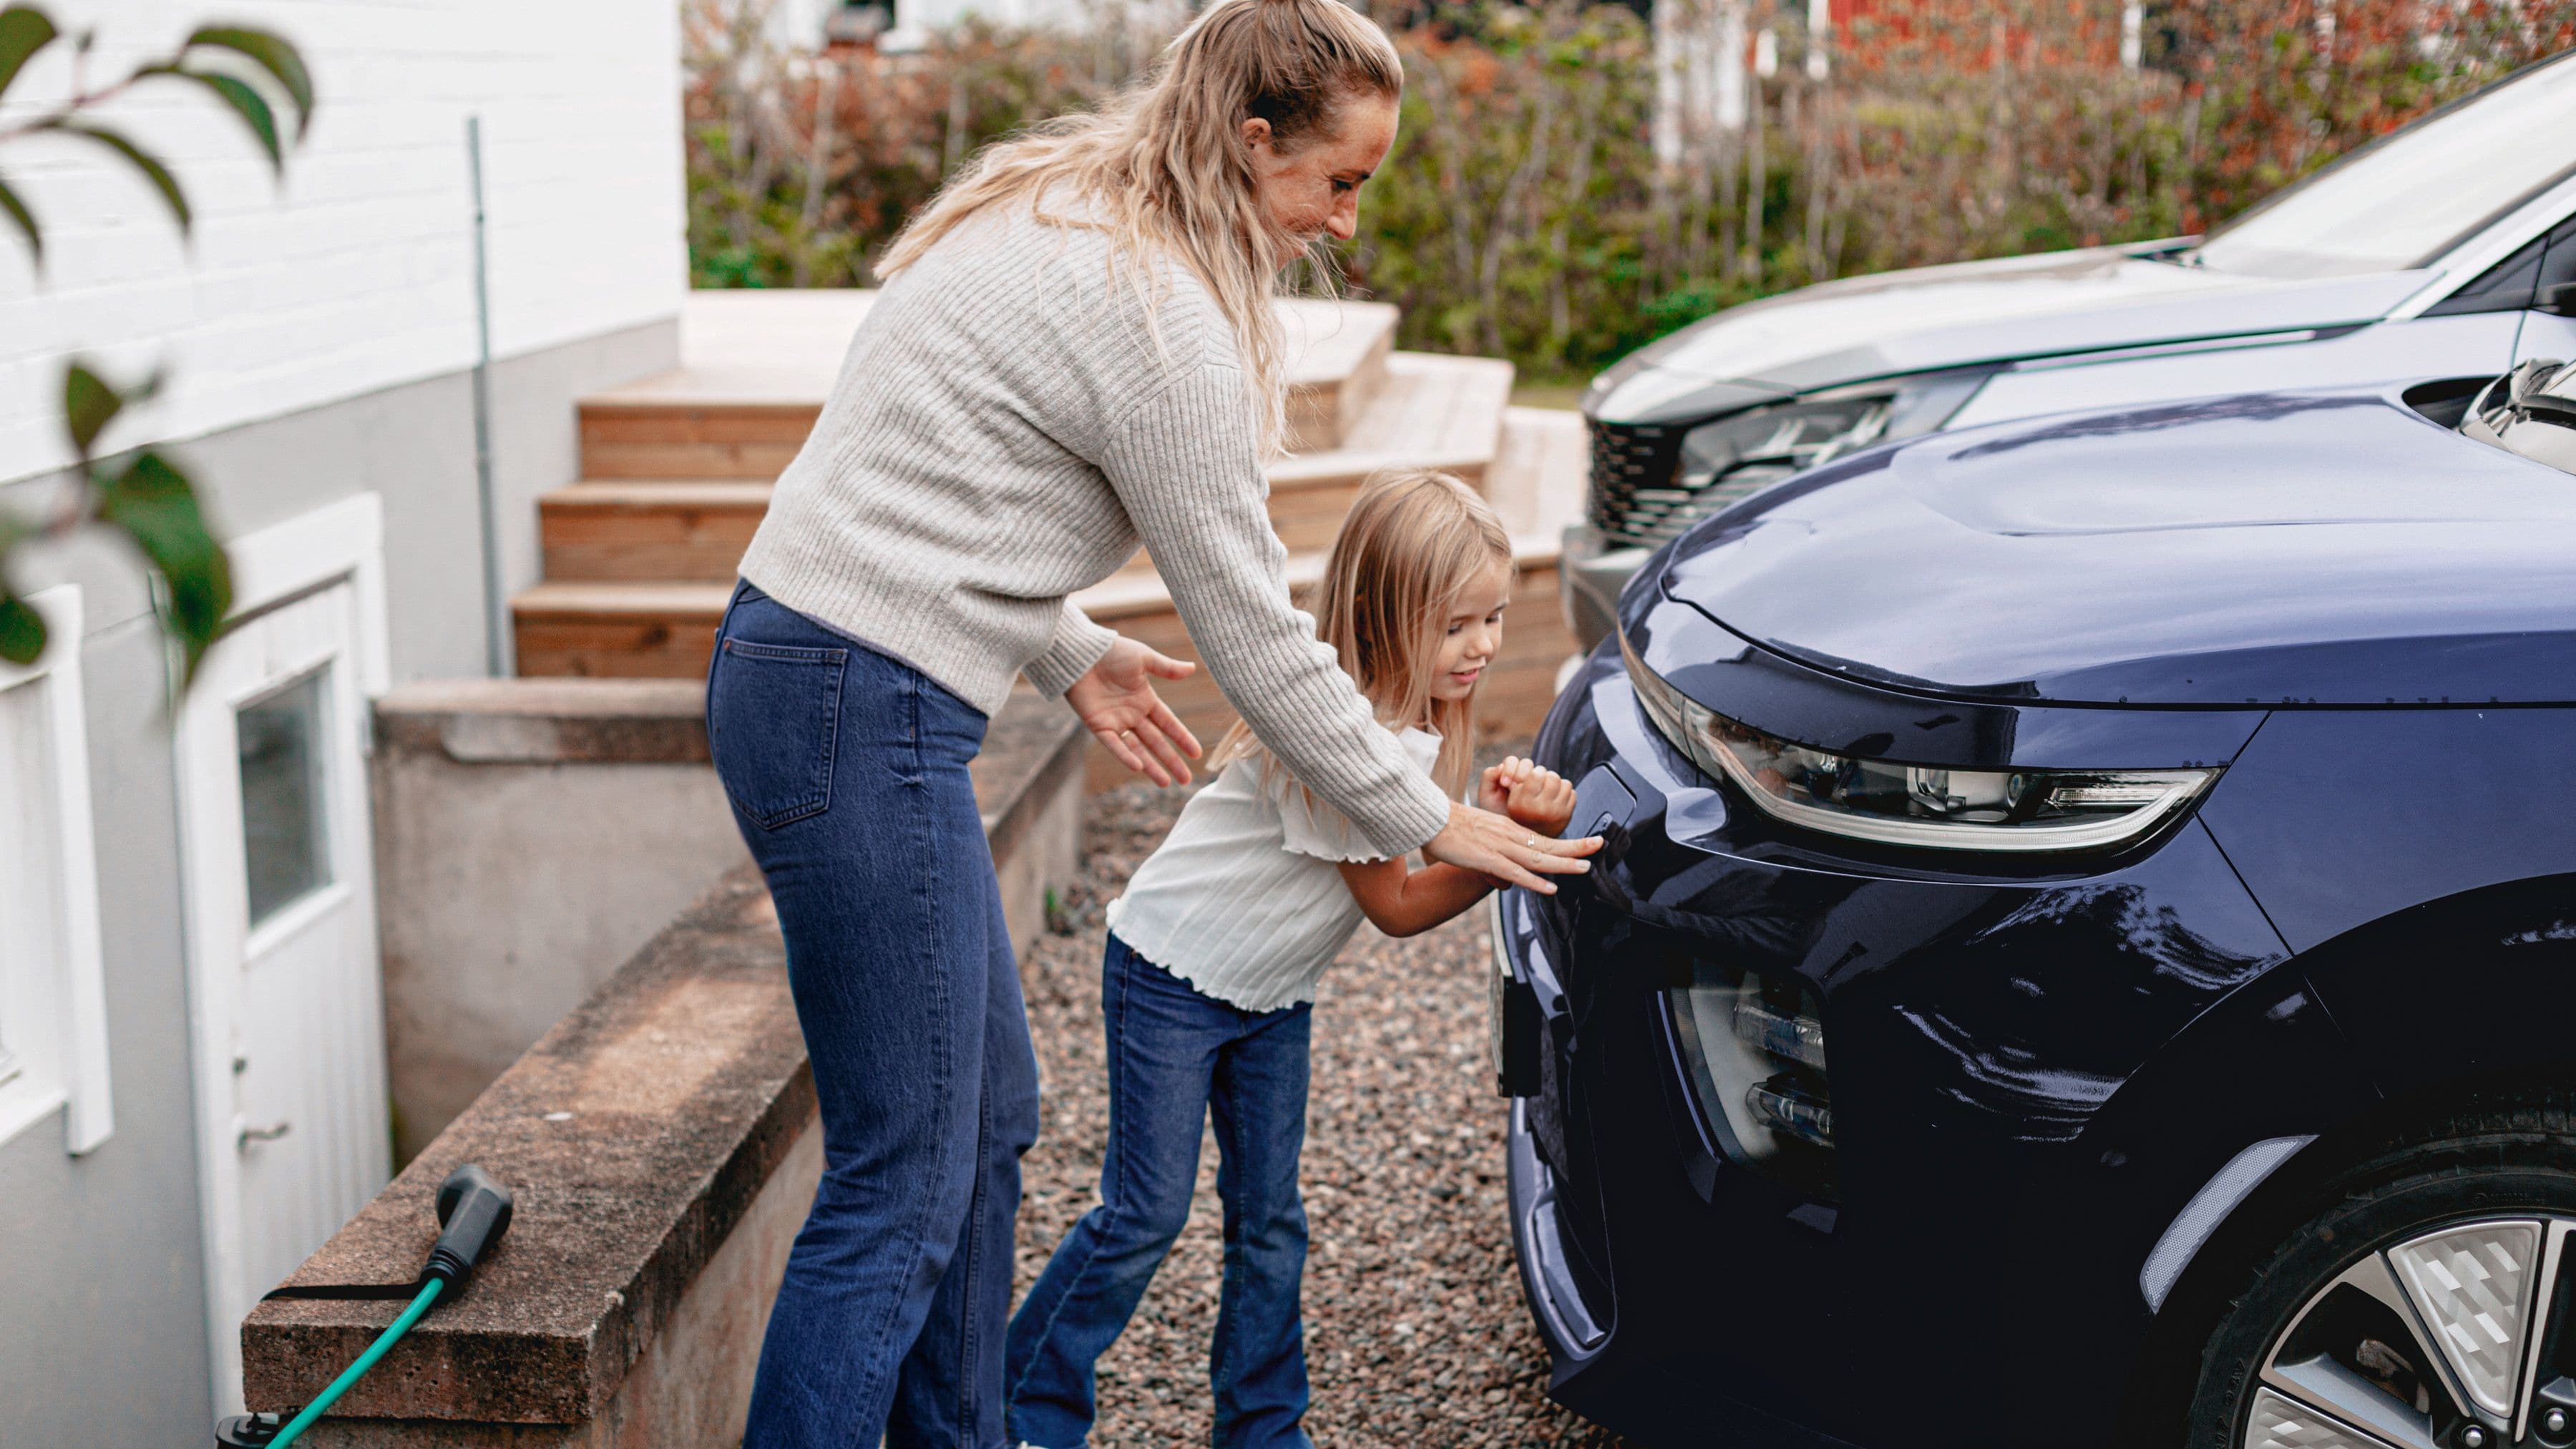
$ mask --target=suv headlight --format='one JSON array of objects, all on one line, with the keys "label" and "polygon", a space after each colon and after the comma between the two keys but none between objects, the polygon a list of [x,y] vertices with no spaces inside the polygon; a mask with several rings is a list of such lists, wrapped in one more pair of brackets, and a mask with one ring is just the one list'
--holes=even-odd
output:
[{"label": "suv headlight", "polygon": [[1911,847],[1998,852],[2059,852],[2109,849],[2143,838],[2204,791],[2218,772],[2210,769],[2071,771],[1981,771],[1909,764],[1835,754],[1766,735],[1694,701],[1645,666],[1622,633],[1622,653],[1632,686],[1658,731],[1707,775],[1729,779],[1766,813],[1787,823],[1842,836]]},{"label": "suv headlight", "polygon": [[1649,548],[1679,536],[1693,524],[1803,470],[1880,439],[1892,410],[1889,396],[1777,405],[1741,413],[1693,428],[1683,435],[1673,473],[1661,485],[1637,487],[1624,498],[1620,517],[1611,525],[1620,540]]},{"label": "suv headlight", "polygon": [[1947,373],[1907,379],[1894,388],[1853,389],[1757,407],[1700,424],[1683,434],[1672,474],[1658,486],[1638,487],[1625,500],[1624,516],[1608,525],[1622,540],[1650,547],[1678,536],[1695,523],[1799,473],[1875,443],[1911,437],[1940,428],[1985,382],[1984,373]]}]

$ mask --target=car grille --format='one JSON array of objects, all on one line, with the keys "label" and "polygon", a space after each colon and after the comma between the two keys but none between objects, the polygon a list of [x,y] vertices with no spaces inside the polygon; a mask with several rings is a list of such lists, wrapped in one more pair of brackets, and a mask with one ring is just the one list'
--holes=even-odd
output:
[{"label": "car grille", "polygon": [[1590,420],[1590,481],[1587,517],[1593,527],[1611,539],[1640,543],[1663,541],[1649,536],[1672,511],[1672,501],[1638,495],[1670,491],[1678,469],[1683,429],[1652,425],[1623,425]]},{"label": "car grille", "polygon": [[[1854,448],[1880,440],[1893,419],[1891,398],[1870,396],[1756,409],[1695,427],[1591,422],[1591,479],[1588,519],[1610,547],[1658,547],[1739,502]],[[1684,443],[1697,432],[1714,433],[1699,457]]]}]

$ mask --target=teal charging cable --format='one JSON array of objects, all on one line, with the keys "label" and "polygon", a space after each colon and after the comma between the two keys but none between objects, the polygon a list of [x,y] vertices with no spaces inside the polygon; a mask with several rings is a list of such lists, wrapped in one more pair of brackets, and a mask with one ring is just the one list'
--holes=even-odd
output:
[{"label": "teal charging cable", "polygon": [[382,1334],[319,1395],[280,1426],[276,1413],[233,1415],[214,1426],[217,1449],[286,1449],[317,1421],[446,1295],[452,1299],[461,1294],[482,1254],[506,1233],[514,1213],[513,1195],[480,1167],[469,1163],[455,1168],[439,1186],[434,1205],[441,1232],[422,1269],[416,1291],[399,1284],[327,1285],[287,1285],[266,1296],[273,1298],[399,1299],[407,1291],[414,1293],[407,1307]]},{"label": "teal charging cable", "polygon": [[282,1428],[271,1442],[272,1449],[283,1449],[294,1441],[361,1377],[425,1315],[446,1285],[445,1279],[431,1278],[392,1325],[318,1396]]}]

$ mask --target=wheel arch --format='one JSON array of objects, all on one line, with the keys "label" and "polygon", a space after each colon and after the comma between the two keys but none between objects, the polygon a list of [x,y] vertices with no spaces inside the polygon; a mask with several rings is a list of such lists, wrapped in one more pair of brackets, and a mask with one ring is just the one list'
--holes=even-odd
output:
[{"label": "wheel arch", "polygon": [[[2230,1131],[2211,1171],[2304,1114],[2313,1138],[2235,1201],[2202,1241],[2154,1315],[2135,1362],[2122,1416],[2126,1444],[2172,1444],[2203,1347],[2245,1279],[2291,1229],[2318,1211],[2337,1177],[2407,1138],[2466,1113],[2576,1101],[2576,874],[2553,874],[2465,891],[2385,915],[2323,943],[2230,999],[2264,1011],[2303,992],[2330,1033],[2339,1084],[2271,1124]],[[2200,1071],[2253,1046],[2240,1012],[2221,1006],[2159,1054],[2158,1063]],[[2515,1002],[2493,1032],[2442,1030],[2462,1019],[2464,1003]],[[2185,1198],[2210,1179],[2204,1175],[2183,1186]]]}]

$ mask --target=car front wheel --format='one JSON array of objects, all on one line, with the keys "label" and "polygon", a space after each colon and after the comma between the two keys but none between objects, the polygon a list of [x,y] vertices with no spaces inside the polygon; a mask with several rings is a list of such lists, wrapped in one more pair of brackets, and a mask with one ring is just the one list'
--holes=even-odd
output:
[{"label": "car front wheel", "polygon": [[2192,1449],[2561,1449],[2576,1444],[2576,1153],[2576,1114],[2561,1106],[2459,1115],[2334,1176],[2317,1198],[2320,1204],[2242,1284],[2204,1355],[2190,1411]]}]

